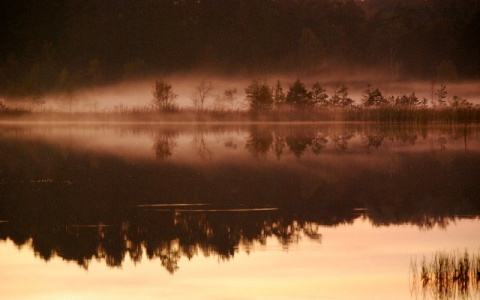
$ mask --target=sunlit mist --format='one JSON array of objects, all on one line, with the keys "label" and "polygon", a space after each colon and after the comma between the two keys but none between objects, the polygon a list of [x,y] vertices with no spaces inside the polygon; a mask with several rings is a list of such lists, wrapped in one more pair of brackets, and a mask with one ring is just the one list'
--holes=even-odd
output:
[{"label": "sunlit mist", "polygon": [[480,29],[480,2],[476,0],[248,0],[236,1],[214,0],[97,1],[17,0],[0,3],[0,220],[0,299],[412,299],[435,300],[479,299],[480,295]]}]

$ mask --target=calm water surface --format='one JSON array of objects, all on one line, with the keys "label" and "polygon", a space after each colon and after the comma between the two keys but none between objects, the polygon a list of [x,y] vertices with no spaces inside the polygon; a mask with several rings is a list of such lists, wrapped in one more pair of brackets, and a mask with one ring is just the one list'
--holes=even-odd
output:
[{"label": "calm water surface", "polygon": [[132,298],[247,299],[480,299],[479,286],[473,273],[468,291],[439,294],[432,285],[424,287],[412,278],[412,262],[433,257],[438,251],[480,253],[480,126],[439,126],[352,124],[206,124],[202,125],[184,124],[7,124],[0,126],[0,289],[1,299],[128,299]]}]

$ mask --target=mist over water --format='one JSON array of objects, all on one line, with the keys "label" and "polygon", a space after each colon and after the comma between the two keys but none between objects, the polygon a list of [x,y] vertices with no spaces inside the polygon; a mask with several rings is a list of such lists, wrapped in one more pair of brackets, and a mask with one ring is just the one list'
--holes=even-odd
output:
[{"label": "mist over water", "polygon": [[[174,91],[178,96],[177,103],[181,108],[193,107],[191,97],[195,88],[202,80],[213,83],[214,88],[205,106],[211,109],[215,108],[215,97],[222,94],[224,90],[234,87],[237,91],[235,105],[231,108],[246,110],[248,106],[245,100],[245,89],[252,80],[265,81],[273,86],[279,80],[286,90],[298,77],[293,76],[259,75],[250,77],[225,78],[214,76],[204,76],[194,75],[186,75],[159,77],[171,83]],[[431,100],[440,85],[429,82],[413,82],[409,81],[399,82],[386,82],[367,76],[345,81],[342,77],[327,78],[313,76],[306,78],[301,78],[309,89],[317,81],[323,84],[328,93],[332,94],[335,89],[342,85],[349,87],[351,95],[357,104],[361,103],[362,95],[368,84],[378,88],[387,96],[396,96],[415,92],[418,97]],[[78,100],[77,109],[81,110],[82,102],[87,111],[94,105],[107,110],[111,110],[117,105],[124,105],[128,107],[139,106],[148,106],[153,98],[151,94],[155,78],[139,82],[128,82],[110,87],[84,91],[75,96]],[[466,82],[464,83],[451,83],[447,85],[449,97],[455,95],[465,98],[475,104],[480,104],[480,82]]]},{"label": "mist over water", "polygon": [[216,0],[96,1],[17,0],[0,2],[0,221],[0,299],[294,299],[476,299],[480,297],[480,187],[478,178],[480,167],[480,2],[476,0],[369,0],[355,1],[305,0]]},{"label": "mist over water", "polygon": [[[41,106],[42,111],[85,112],[111,112],[135,108],[139,109],[150,107],[153,99],[152,93],[155,81],[161,79],[171,84],[174,93],[178,95],[174,102],[182,109],[193,109],[192,96],[197,86],[202,82],[210,82],[214,85],[212,91],[208,94],[205,105],[206,109],[248,110],[248,104],[246,100],[245,88],[254,80],[274,86],[279,80],[286,92],[296,79],[301,79],[309,90],[315,82],[319,82],[326,90],[327,94],[332,95],[337,88],[343,85],[348,86],[350,96],[357,104],[361,104],[362,96],[369,85],[380,90],[385,97],[405,95],[414,92],[419,99],[426,98],[429,102],[436,98],[435,94],[442,84],[446,85],[448,99],[457,96],[466,99],[474,104],[480,104],[480,81],[449,82],[413,81],[406,80],[398,81],[388,80],[388,75],[379,75],[383,72],[364,71],[355,75],[339,73],[332,73],[314,75],[294,74],[272,74],[266,73],[230,76],[215,75],[210,72],[204,74],[200,71],[166,75],[162,75],[130,81],[125,81],[110,85],[76,90],[71,94],[47,94],[44,99],[46,103]],[[5,103],[12,107],[32,108],[35,112],[38,108],[30,99],[9,101],[5,99]],[[236,89],[234,103],[226,105],[217,100],[228,89]]]},{"label": "mist over water", "polygon": [[[371,221],[380,224],[387,218],[377,206],[399,205],[399,215],[385,223],[408,222],[421,222],[409,217],[440,213],[448,219],[457,215],[475,215],[478,211],[477,197],[478,187],[475,183],[480,142],[478,126],[413,126],[389,127],[361,124],[287,125],[217,125],[213,126],[179,125],[64,125],[46,124],[33,127],[29,125],[14,125],[2,126],[2,185],[5,205],[20,196],[27,200],[37,188],[45,189],[47,195],[52,184],[67,197],[72,193],[73,200],[94,204],[93,199],[97,199],[107,206],[116,205],[117,201],[131,205],[142,205],[160,203],[199,203],[277,207],[287,206],[291,210],[299,200],[301,205],[294,209],[300,215],[312,213],[311,206],[319,208],[320,219],[313,215],[313,220],[321,223],[325,213],[320,208],[329,203],[338,210],[331,210],[333,220],[336,214],[354,214],[354,208],[367,208],[369,218],[379,215]],[[444,201],[447,206],[435,205]]]},{"label": "mist over water", "polygon": [[[37,268],[70,262],[88,271],[89,276],[101,276],[97,268],[113,268],[126,276],[136,276],[129,272],[132,263],[142,269],[153,267],[146,277],[173,274],[172,285],[178,288],[176,280],[194,282],[199,275],[216,277],[209,265],[212,259],[224,262],[216,267],[235,274],[231,279],[243,281],[254,273],[268,275],[252,265],[277,264],[293,273],[296,267],[302,270],[295,278],[308,278],[323,286],[334,270],[366,300],[373,295],[387,295],[394,291],[408,298],[408,267],[412,258],[433,253],[439,249],[467,249],[474,251],[478,245],[479,215],[477,173],[480,167],[480,130],[477,125],[436,125],[344,123],[312,124],[289,123],[281,124],[127,124],[67,124],[55,123],[33,124],[1,124],[0,146],[0,251],[13,251],[9,256],[32,253],[47,264]],[[374,289],[372,285],[381,272],[390,274],[385,289]],[[339,288],[325,288],[323,292],[343,295]],[[355,284],[358,278],[368,279],[372,284]],[[15,255],[11,245],[24,249]],[[303,260],[307,259],[324,262],[319,265]],[[278,256],[285,256],[282,263],[277,262]],[[251,265],[245,274],[242,267]]]}]

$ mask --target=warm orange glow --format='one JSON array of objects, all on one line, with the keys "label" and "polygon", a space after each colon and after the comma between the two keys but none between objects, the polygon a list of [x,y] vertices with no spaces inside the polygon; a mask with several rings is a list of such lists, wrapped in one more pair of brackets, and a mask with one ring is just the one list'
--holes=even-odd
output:
[{"label": "warm orange glow", "polygon": [[439,249],[477,251],[480,247],[478,243],[479,219],[460,220],[446,229],[434,229],[424,232],[413,226],[372,227],[370,223],[359,219],[352,225],[346,225],[334,228],[321,227],[320,232],[323,236],[322,243],[303,239],[285,251],[275,240],[269,239],[266,246],[254,245],[248,254],[242,248],[231,261],[218,261],[216,257],[197,256],[189,260],[182,258],[180,262],[181,268],[174,276],[168,274],[160,265],[158,260],[151,261],[144,259],[137,266],[127,260],[121,269],[109,268],[102,263],[92,262],[88,271],[56,258],[47,263],[36,258],[27,246],[19,250],[9,241],[0,244],[0,293],[3,299],[37,299],[45,297],[49,299],[93,299],[104,298],[129,299],[133,297],[145,299],[162,298],[188,299],[195,298],[222,299],[268,298],[277,299],[316,299],[320,298],[357,299],[409,299],[410,293],[408,286],[410,260],[424,255],[428,257]]}]

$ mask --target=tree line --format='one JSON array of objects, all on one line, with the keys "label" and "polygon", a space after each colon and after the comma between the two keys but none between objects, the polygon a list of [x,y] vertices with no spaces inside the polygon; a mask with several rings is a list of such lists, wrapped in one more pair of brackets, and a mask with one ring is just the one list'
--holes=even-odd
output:
[{"label": "tree line", "polygon": [[[288,118],[297,117],[304,120],[310,120],[313,116],[314,120],[332,120],[355,121],[420,122],[424,123],[437,121],[446,122],[480,122],[480,104],[474,104],[466,99],[456,95],[449,97],[446,86],[442,83],[434,93],[434,99],[418,98],[414,92],[397,96],[386,96],[378,89],[368,84],[361,96],[360,101],[356,101],[349,96],[349,88],[345,85],[341,85],[335,88],[330,95],[318,80],[310,89],[300,80],[298,79],[285,90],[278,79],[273,87],[265,81],[261,82],[254,79],[245,89],[245,97],[242,103],[255,119],[259,114],[269,118],[283,116]],[[174,101],[178,95],[174,93],[171,84],[161,80],[157,80],[152,91],[153,96],[151,107],[154,111],[163,112],[171,112],[180,110]],[[204,107],[213,90],[213,84],[202,81],[195,89],[190,98],[196,112],[205,113]],[[214,102],[224,101],[232,105],[238,98],[235,96],[237,89],[225,89],[223,97],[218,94]]]},{"label": "tree line", "polygon": [[[169,82],[161,79],[155,81],[151,92],[152,97],[147,105],[137,105],[132,107],[121,104],[115,105],[112,111],[88,111],[98,117],[104,115],[110,119],[110,114],[155,120],[178,120],[179,116],[185,121],[192,119],[198,121],[230,118],[240,121],[260,120],[271,121],[369,121],[392,122],[410,122],[427,123],[432,122],[475,123],[480,122],[480,104],[475,104],[457,95],[449,96],[446,85],[440,84],[436,90],[432,92],[432,98],[418,97],[414,91],[406,94],[385,96],[380,89],[367,84],[359,99],[353,99],[350,95],[349,88],[344,84],[336,86],[330,93],[319,81],[312,84],[310,89],[299,78],[287,87],[286,89],[278,79],[273,86],[265,81],[254,80],[244,89],[245,95],[243,99],[238,96],[236,87],[224,89],[221,93],[214,94],[214,83],[203,80],[189,92],[191,105],[181,107],[177,102],[178,94]],[[30,108],[9,107],[0,100],[0,115],[9,116],[24,115],[35,111],[45,113],[55,113],[53,109],[48,110],[42,109],[46,102],[45,97],[33,97]],[[72,112],[73,97],[69,102],[69,112]]]},{"label": "tree line", "polygon": [[401,0],[393,1],[371,0],[362,1],[324,0],[242,0],[233,2],[218,0],[99,1],[93,0],[46,1],[19,0],[2,2],[0,9],[0,95],[11,97],[37,96],[53,91],[68,92],[77,87],[84,87],[179,70],[206,69],[232,73],[266,71],[300,71],[309,74],[324,70],[333,64],[355,70],[366,67],[386,69],[393,79],[412,77],[434,80],[450,80],[480,77],[480,1],[431,0],[423,1]]},{"label": "tree line", "polygon": [[[349,97],[349,88],[345,85],[337,86],[331,95],[327,94],[327,90],[317,80],[309,90],[299,78],[294,83],[290,85],[286,93],[279,79],[273,87],[265,81],[261,82],[254,80],[245,88],[246,96],[244,100],[248,104],[248,109],[252,112],[291,110],[331,109],[375,108],[393,107],[398,108],[425,108],[429,107],[438,108],[454,108],[459,109],[480,108],[479,104],[475,105],[466,99],[455,95],[448,99],[446,85],[441,85],[435,92],[435,97],[429,100],[424,97],[421,99],[415,95],[415,92],[398,96],[384,96],[378,88],[373,88],[369,83],[363,93],[359,103]],[[152,92],[153,97],[151,103],[153,109],[161,112],[178,110],[175,100],[178,95],[172,90],[172,85],[163,80],[156,80]],[[202,82],[195,88],[190,98],[195,110],[203,111],[208,98],[212,96],[213,86],[212,82]],[[234,88],[224,90],[223,100],[231,102],[237,99],[234,94],[238,91]],[[219,101],[222,97],[218,95],[215,100]]]}]

